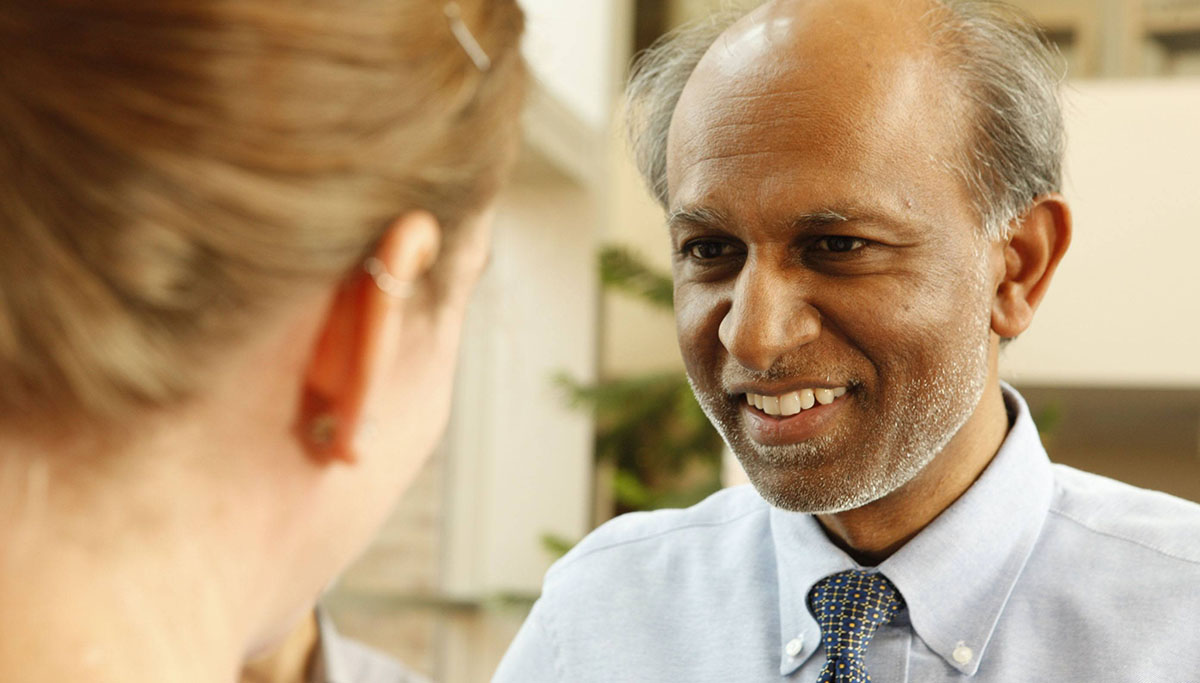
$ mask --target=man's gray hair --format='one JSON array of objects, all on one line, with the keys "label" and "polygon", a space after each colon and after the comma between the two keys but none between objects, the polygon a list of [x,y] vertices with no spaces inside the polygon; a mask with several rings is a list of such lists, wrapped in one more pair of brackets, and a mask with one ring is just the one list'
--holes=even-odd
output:
[{"label": "man's gray hair", "polygon": [[[1010,5],[988,0],[934,0],[934,7],[926,16],[935,47],[958,83],[975,119],[967,123],[966,143],[957,158],[945,160],[965,183],[988,239],[1008,238],[1015,219],[1029,207],[1035,197],[1060,190],[1065,139],[1059,93],[1063,72],[1057,52],[1031,20]],[[637,58],[626,92],[627,133],[638,167],[652,194],[667,209],[667,141],[672,116],[687,81],[710,45],[746,12],[725,11],[667,34]]]}]

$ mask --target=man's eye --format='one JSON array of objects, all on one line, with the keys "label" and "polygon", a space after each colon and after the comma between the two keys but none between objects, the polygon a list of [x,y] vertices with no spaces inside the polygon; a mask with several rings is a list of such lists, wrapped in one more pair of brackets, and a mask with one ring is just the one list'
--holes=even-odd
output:
[{"label": "man's eye", "polygon": [[828,236],[820,239],[817,243],[820,250],[835,253],[847,253],[861,248],[867,244],[867,241],[863,239],[843,236]]},{"label": "man's eye", "polygon": [[696,260],[709,260],[719,258],[727,254],[730,245],[717,241],[705,240],[703,241],[693,241],[684,246],[684,254]]}]

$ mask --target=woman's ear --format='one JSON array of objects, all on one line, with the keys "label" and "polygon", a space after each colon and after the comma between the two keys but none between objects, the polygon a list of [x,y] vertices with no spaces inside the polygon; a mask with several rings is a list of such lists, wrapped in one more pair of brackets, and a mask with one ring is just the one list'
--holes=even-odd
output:
[{"label": "woman's ear", "polygon": [[1030,326],[1035,311],[1047,291],[1054,272],[1066,252],[1071,240],[1072,228],[1070,210],[1063,197],[1056,192],[1038,197],[1030,208],[1018,219],[1015,231],[1005,246],[1004,256],[1005,268],[1004,275],[996,290],[992,314],[992,329],[1002,338],[1015,338]]},{"label": "woman's ear", "polygon": [[426,211],[407,213],[393,222],[365,263],[354,269],[337,285],[320,329],[306,371],[297,418],[297,434],[308,452],[320,460],[352,463],[357,460],[355,437],[364,424],[363,407],[381,373],[399,353],[397,332],[422,297],[427,297],[428,273],[437,258],[441,243],[441,229],[436,219]]}]

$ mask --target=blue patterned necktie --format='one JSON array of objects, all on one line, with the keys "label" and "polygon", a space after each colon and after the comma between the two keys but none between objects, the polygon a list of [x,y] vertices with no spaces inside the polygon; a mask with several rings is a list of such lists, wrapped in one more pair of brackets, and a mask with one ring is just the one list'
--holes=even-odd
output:
[{"label": "blue patterned necktie", "polygon": [[870,681],[863,658],[867,645],[879,626],[890,621],[904,605],[903,599],[889,580],[880,574],[857,570],[851,570],[829,576],[816,583],[809,594],[809,605],[820,626],[827,659],[816,683],[866,683]]}]

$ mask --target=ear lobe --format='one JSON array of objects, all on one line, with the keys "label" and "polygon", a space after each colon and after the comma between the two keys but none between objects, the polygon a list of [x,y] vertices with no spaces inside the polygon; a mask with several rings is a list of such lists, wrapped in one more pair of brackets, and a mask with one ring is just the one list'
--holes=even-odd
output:
[{"label": "ear lobe", "polygon": [[[297,435],[309,453],[321,461],[340,461],[352,465],[358,458],[354,437],[363,421],[365,404],[373,385],[387,369],[397,352],[397,331],[414,302],[382,287],[374,277],[359,264],[336,286],[307,367],[297,419]],[[440,248],[441,229],[435,218],[426,212],[412,212],[396,220],[382,238],[372,256],[384,270],[388,279],[413,291],[412,299],[424,294],[420,290]]]},{"label": "ear lobe", "polygon": [[352,464],[356,459],[350,447],[350,437],[357,422],[363,388],[364,369],[360,365],[364,340],[364,318],[368,307],[365,278],[353,277],[348,281],[342,282],[334,294],[310,359],[302,392],[298,423],[298,435],[311,454],[320,460],[337,460]]},{"label": "ear lobe", "polygon": [[1070,243],[1072,230],[1070,210],[1062,196],[1055,193],[1038,197],[1028,211],[1017,219],[1017,226],[1004,251],[1005,273],[997,288],[992,313],[992,328],[1001,338],[1015,338],[1029,327],[1037,308],[1047,291],[1051,280]]}]

